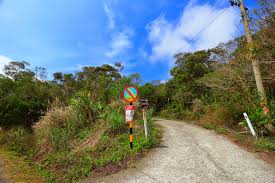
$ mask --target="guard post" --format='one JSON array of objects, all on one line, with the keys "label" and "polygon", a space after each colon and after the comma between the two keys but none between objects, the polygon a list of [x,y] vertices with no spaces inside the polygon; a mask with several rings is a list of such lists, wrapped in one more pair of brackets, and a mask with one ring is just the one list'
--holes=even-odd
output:
[{"label": "guard post", "polygon": [[146,140],[148,137],[148,133],[147,118],[147,109],[149,108],[149,104],[147,99],[140,99],[139,101],[142,108],[143,118],[144,124],[144,128]]}]

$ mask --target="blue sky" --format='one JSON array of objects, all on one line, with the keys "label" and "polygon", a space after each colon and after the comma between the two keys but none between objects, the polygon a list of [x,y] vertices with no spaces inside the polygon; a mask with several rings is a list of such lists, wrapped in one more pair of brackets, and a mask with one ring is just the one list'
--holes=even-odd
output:
[{"label": "blue sky", "polygon": [[[122,62],[125,67],[123,74],[140,73],[144,81],[159,80],[167,80],[169,76],[169,70],[173,65],[173,55],[178,52],[194,51],[214,47],[220,42],[225,42],[241,34],[243,30],[240,20],[240,14],[237,8],[229,8],[210,26],[193,40],[194,36],[225,8],[229,7],[228,0],[213,0],[209,1],[189,0],[139,0],[133,1],[125,0],[22,0],[0,0],[0,68],[10,60],[24,60],[30,62],[33,67],[40,66],[47,68],[49,76],[55,71],[68,72],[74,73],[83,66],[90,65],[112,64],[117,61]],[[257,3],[253,0],[245,0],[246,6],[253,9]]]}]

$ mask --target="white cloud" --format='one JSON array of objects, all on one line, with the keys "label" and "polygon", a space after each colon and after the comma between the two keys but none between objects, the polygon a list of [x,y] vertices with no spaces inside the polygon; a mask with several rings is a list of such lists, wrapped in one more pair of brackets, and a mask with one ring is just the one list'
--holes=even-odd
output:
[{"label": "white cloud", "polygon": [[124,51],[132,46],[132,44],[130,40],[130,35],[131,37],[132,32],[128,30],[124,30],[124,31],[117,33],[112,36],[112,39],[110,44],[111,50],[106,53],[106,56],[110,58],[111,58],[118,55],[119,54],[123,53]]},{"label": "white cloud", "polygon": [[108,19],[109,23],[108,21],[108,28],[111,30],[115,28],[115,17],[113,12],[110,6],[106,4],[106,1],[104,4],[104,10]]},{"label": "white cloud", "polygon": [[12,61],[11,59],[3,55],[0,55],[0,74],[4,74],[3,70],[4,66],[8,64],[8,63]]},{"label": "white cloud", "polygon": [[149,35],[148,37],[149,41],[152,45],[152,52],[150,57],[152,61],[167,59],[171,60],[174,55],[179,52],[187,52],[211,48],[215,47],[218,43],[228,41],[236,36],[237,30],[235,23],[239,21],[239,17],[237,12],[232,8],[230,8],[221,15],[209,26],[202,32],[193,40],[194,36],[205,27],[216,17],[224,10],[218,7],[207,4],[201,5],[196,5],[195,1],[191,1],[184,9],[179,20],[175,23],[170,22],[166,20],[164,16],[159,17],[147,25],[147,29],[149,30]]}]

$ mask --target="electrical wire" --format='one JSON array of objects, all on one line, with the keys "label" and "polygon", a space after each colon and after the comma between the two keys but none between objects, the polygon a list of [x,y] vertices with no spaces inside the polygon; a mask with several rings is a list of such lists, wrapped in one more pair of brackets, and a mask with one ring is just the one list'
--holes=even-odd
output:
[{"label": "electrical wire", "polygon": [[241,29],[239,25],[241,24],[239,23],[240,24],[234,23],[238,30],[239,30],[240,36],[242,36],[244,34]]},{"label": "electrical wire", "polygon": [[229,7],[225,8],[225,9],[220,12],[222,13],[220,13],[215,17],[214,18],[213,20],[212,20],[203,28],[189,41],[192,42],[197,38],[197,36],[205,30],[218,18],[230,8],[231,7]]}]

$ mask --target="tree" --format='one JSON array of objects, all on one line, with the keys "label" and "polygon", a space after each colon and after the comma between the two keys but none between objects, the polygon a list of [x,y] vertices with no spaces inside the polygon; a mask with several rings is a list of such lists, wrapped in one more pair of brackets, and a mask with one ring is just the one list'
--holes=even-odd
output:
[{"label": "tree", "polygon": [[134,85],[139,85],[143,82],[142,81],[141,77],[139,73],[133,73],[135,74],[131,74],[129,77],[131,78],[132,83],[136,84]]},{"label": "tree", "polygon": [[4,67],[4,72],[6,76],[10,77],[15,80],[23,79],[24,78],[28,78],[32,79],[34,77],[35,73],[31,71],[31,70],[27,68],[30,64],[28,62],[22,61],[13,61],[6,65]]},{"label": "tree", "polygon": [[63,76],[62,72],[57,72],[53,74],[54,80],[55,81],[59,83],[60,85],[63,80]]},{"label": "tree", "polygon": [[36,78],[36,79],[40,79],[41,81],[45,81],[47,78],[47,73],[46,68],[42,67],[36,67],[35,70],[36,74],[35,72]]}]

